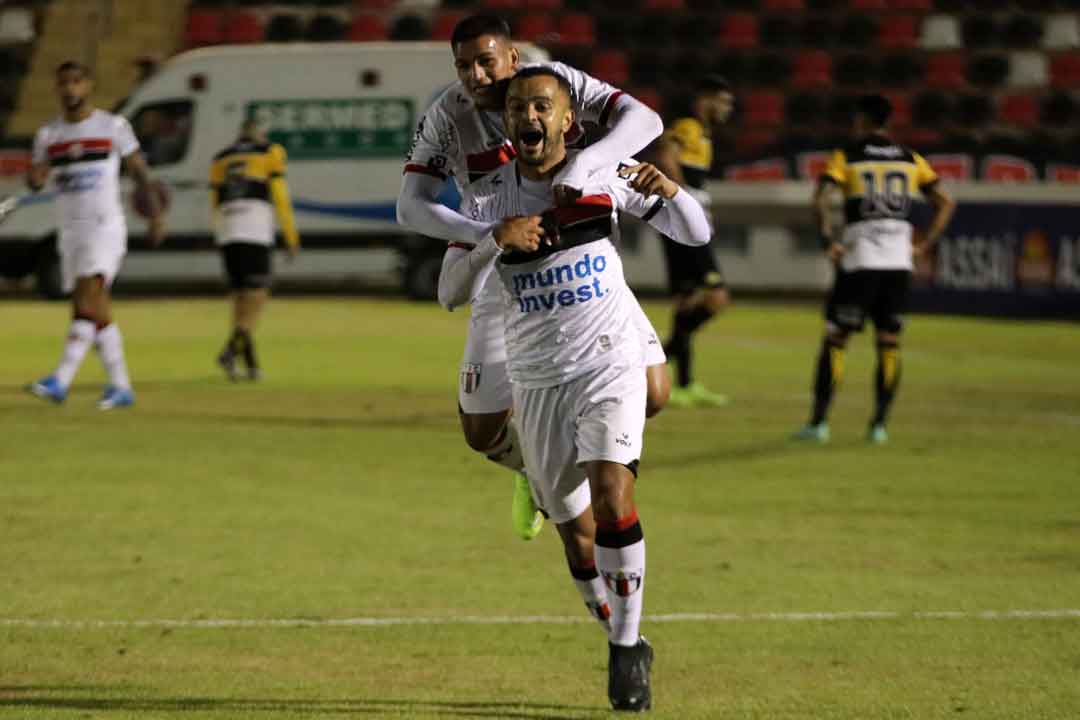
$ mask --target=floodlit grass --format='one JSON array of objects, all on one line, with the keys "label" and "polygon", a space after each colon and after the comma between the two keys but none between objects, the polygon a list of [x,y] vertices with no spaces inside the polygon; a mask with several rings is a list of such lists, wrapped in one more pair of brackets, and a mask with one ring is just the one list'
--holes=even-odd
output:
[{"label": "floodlit grass", "polygon": [[[116,305],[139,398],[134,410],[102,415],[92,408],[104,376],[91,355],[66,405],[55,407],[24,394],[20,386],[53,368],[66,322],[65,305],[6,302],[0,332],[0,716],[36,718],[330,718],[606,718],[606,646],[592,624],[482,624],[246,627],[14,625],[7,620],[96,621],[584,616],[552,530],[530,544],[514,539],[509,529],[509,475],[466,449],[457,426],[454,390],[466,316],[399,301],[319,298],[274,301],[259,340],[267,378],[259,385],[227,383],[212,362],[226,334],[224,302],[192,299],[124,301]],[[979,611],[1080,609],[1080,333],[1074,325],[914,317],[906,340],[903,381],[887,447],[867,447],[862,438],[872,402],[873,355],[869,337],[855,341],[833,418],[833,443],[824,447],[793,445],[785,438],[806,419],[811,369],[821,330],[817,309],[806,306],[743,304],[706,329],[698,342],[700,377],[733,400],[721,411],[667,411],[648,425],[638,498],[649,550],[646,614],[729,613],[740,619],[643,623],[655,650],[655,718],[1070,718],[1080,716],[1080,617],[984,619]],[[760,613],[894,612],[884,619],[766,619]],[[668,325],[663,304],[647,307],[661,331]],[[966,613],[956,619],[920,616],[937,610]]]}]

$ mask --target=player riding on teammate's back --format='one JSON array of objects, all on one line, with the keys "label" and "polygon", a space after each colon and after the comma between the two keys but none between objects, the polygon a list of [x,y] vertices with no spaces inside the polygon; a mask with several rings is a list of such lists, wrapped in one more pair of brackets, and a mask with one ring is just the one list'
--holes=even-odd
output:
[{"label": "player riding on teammate's back", "polygon": [[[416,232],[451,242],[443,268],[443,277],[466,271],[471,250],[490,232],[491,224],[469,219],[437,202],[447,178],[456,183],[467,204],[472,183],[514,159],[513,145],[507,140],[503,114],[505,88],[519,66],[519,56],[511,41],[509,26],[499,17],[476,14],[461,21],[453,32],[451,47],[459,80],[441,95],[421,119],[406,163],[397,207],[398,221]],[[533,538],[543,521],[529,497],[527,480],[520,473],[524,466],[515,426],[510,420],[512,402],[497,278],[476,277],[474,290],[453,298],[440,293],[440,301],[446,307],[473,303],[458,392],[460,418],[467,444],[490,459],[515,471],[514,527],[522,537]],[[544,63],[569,82],[577,119],[594,121],[609,128],[607,135],[577,155],[556,178],[557,196],[564,199],[577,195],[594,169],[642,149],[660,134],[663,124],[655,112],[615,88],[561,63]],[[646,317],[634,302],[635,319],[644,344],[650,346],[650,400],[654,413],[665,403],[669,388],[662,349]],[[581,133],[577,125],[571,135]]]}]

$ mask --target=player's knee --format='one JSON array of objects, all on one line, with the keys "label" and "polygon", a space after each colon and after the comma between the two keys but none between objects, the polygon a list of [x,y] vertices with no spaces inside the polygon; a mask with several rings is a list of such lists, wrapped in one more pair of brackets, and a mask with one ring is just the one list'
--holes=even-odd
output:
[{"label": "player's knee", "polygon": [[833,346],[841,348],[845,348],[848,342],[849,337],[849,333],[841,328],[835,326],[828,329],[826,336],[826,341]]},{"label": "player's knee", "polygon": [[711,313],[716,314],[725,310],[730,305],[730,297],[726,288],[715,288],[706,292],[704,298],[704,305]]},{"label": "player's knee", "polygon": [[460,416],[463,435],[468,446],[475,451],[483,453],[489,451],[498,441],[507,421],[505,415],[494,419],[489,415],[480,416],[467,414],[462,412]]},{"label": "player's knee", "polygon": [[633,476],[629,470],[623,466],[613,463],[598,463],[599,466],[591,479],[592,483],[592,500],[594,516],[598,522],[615,522],[620,518],[627,516],[633,511]]}]

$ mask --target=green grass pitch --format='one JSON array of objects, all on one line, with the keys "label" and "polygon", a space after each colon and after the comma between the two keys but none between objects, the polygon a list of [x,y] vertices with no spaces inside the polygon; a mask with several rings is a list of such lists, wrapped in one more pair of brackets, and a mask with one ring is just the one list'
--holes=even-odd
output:
[{"label": "green grass pitch", "polygon": [[[453,618],[585,618],[552,529],[530,544],[510,535],[508,474],[466,450],[457,425],[454,388],[467,315],[389,300],[319,298],[275,300],[260,333],[266,380],[258,385],[226,383],[212,363],[227,329],[224,301],[195,299],[129,300],[116,304],[139,400],[135,409],[105,415],[93,409],[104,375],[90,355],[65,406],[55,407],[24,394],[20,386],[52,369],[69,313],[63,304],[5,301],[0,313],[0,718],[604,718],[607,650],[599,629],[586,622],[466,623]],[[1080,335],[1075,325],[913,317],[906,339],[903,380],[887,447],[868,447],[862,440],[872,401],[873,352],[867,336],[855,341],[832,420],[833,442],[824,448],[792,445],[785,438],[805,420],[821,321],[814,307],[744,303],[707,328],[698,341],[700,377],[733,401],[720,410],[667,411],[648,425],[638,499],[648,546],[647,616],[642,627],[656,649],[654,718],[1061,719],[1080,717],[1080,612],[1034,617],[979,613],[1078,610],[1080,599]],[[139,622],[217,620],[308,620],[312,623],[215,627]],[[365,626],[322,624],[348,618],[435,618],[438,623]],[[668,323],[664,304],[646,304],[661,332]]]}]

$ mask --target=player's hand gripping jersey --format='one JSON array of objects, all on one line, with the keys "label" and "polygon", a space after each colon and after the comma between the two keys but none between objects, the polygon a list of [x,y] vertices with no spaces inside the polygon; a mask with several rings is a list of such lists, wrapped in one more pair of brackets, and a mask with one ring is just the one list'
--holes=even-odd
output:
[{"label": "player's hand gripping jersey", "polygon": [[466,209],[472,219],[494,222],[513,216],[543,215],[545,230],[552,243],[532,253],[499,253],[492,236],[473,252],[493,263],[500,281],[510,379],[522,388],[542,388],[561,384],[603,366],[644,367],[645,361],[640,330],[636,322],[637,303],[625,281],[621,260],[613,244],[618,238],[617,210],[624,210],[647,221],[684,244],[701,245],[709,241],[708,223],[702,208],[683,190],[670,201],[645,196],[629,188],[616,167],[597,171],[581,197],[574,205],[554,208],[550,182],[533,182],[518,175],[516,164],[509,164],[477,185]]},{"label": "player's hand gripping jersey", "polygon": [[58,195],[56,202],[62,242],[69,236],[92,236],[109,227],[109,236],[127,236],[118,182],[121,159],[139,150],[139,144],[128,121],[124,117],[97,109],[81,122],[73,123],[57,118],[40,129],[35,136],[31,160],[36,164],[48,164]]},{"label": "player's hand gripping jersey", "polygon": [[910,220],[913,200],[917,193],[935,184],[939,178],[924,158],[917,153],[884,137],[873,135],[850,147],[835,151],[821,179],[836,183],[844,191],[846,224],[842,240],[847,249],[841,263],[843,270],[909,270],[913,269],[912,252],[913,225]]}]

